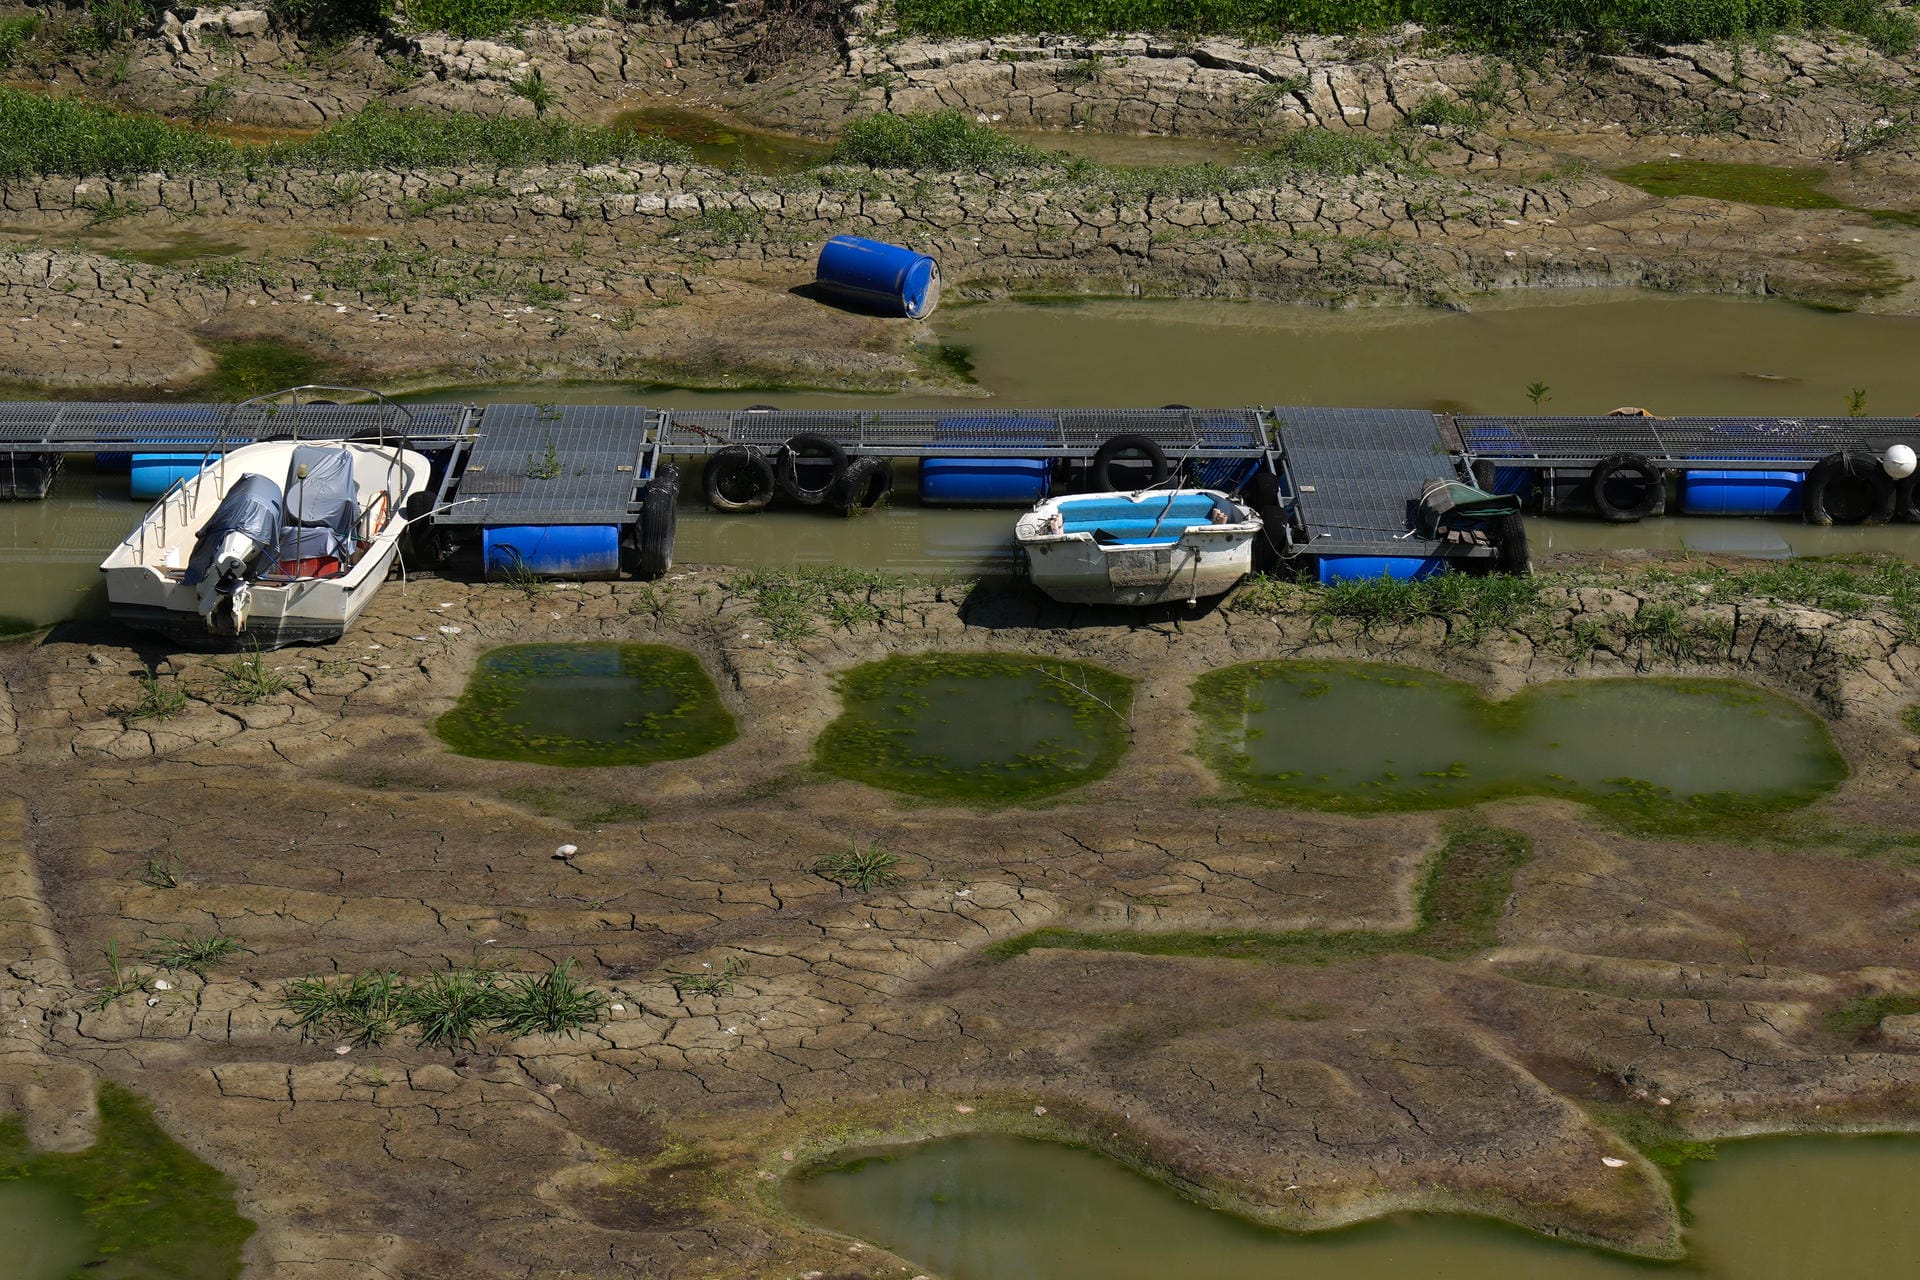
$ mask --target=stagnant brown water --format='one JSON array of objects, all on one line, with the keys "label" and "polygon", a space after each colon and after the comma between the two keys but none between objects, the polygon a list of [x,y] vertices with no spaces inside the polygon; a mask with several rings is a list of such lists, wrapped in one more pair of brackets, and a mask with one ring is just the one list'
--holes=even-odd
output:
[{"label": "stagnant brown water", "polygon": [[1920,1140],[1909,1138],[1792,1138],[1727,1144],[1716,1161],[1689,1165],[1681,1175],[1692,1222],[1687,1231],[1688,1261],[1678,1266],[1641,1262],[1568,1245],[1492,1223],[1455,1217],[1402,1215],[1334,1232],[1300,1235],[1272,1231],[1200,1206],[1096,1154],[1059,1145],[995,1137],[974,1137],[932,1143],[790,1184],[786,1200],[796,1212],[824,1226],[880,1245],[945,1280],[1529,1280],[1646,1280],[1663,1275],[1715,1280],[1871,1280],[1911,1273],[1920,1259],[1920,1221],[1910,1207],[1920,1188]]},{"label": "stagnant brown water", "polygon": [[[1533,412],[1528,385],[1547,384],[1540,412],[1591,413],[1630,403],[1676,413],[1838,414],[1851,390],[1865,390],[1869,413],[1920,414],[1920,319],[1828,313],[1757,299],[1572,291],[1493,297],[1471,314],[1418,308],[1343,312],[1275,303],[1101,301],[1054,305],[995,304],[946,310],[933,327],[939,339],[968,349],[980,385],[1008,406],[1335,404],[1441,408],[1464,412]],[[677,557],[684,563],[762,564],[828,560],[914,571],[974,572],[1010,561],[1011,516],[1001,511],[926,511],[904,504],[850,521],[812,511],[721,517],[691,505],[682,516]],[[125,496],[124,478],[70,469],[48,503],[0,505],[0,612],[44,623],[98,601],[94,565],[141,513]],[[1920,555],[1920,533],[1911,527],[1819,529],[1788,522],[1672,518],[1621,527],[1581,521],[1534,521],[1536,551],[1624,547],[1683,548],[1776,556],[1881,551]],[[955,398],[759,392],[704,393],[620,384],[542,384],[454,388],[426,398],[448,400],[593,401],[721,408],[766,402],[782,407],[952,405]]]}]

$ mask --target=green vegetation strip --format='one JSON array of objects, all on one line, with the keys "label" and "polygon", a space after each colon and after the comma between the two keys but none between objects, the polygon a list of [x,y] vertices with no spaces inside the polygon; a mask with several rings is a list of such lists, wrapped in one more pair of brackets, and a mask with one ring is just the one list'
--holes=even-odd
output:
[{"label": "green vegetation strip", "polygon": [[1028,802],[1085,784],[1107,774],[1126,751],[1131,734],[1132,680],[1102,667],[1065,660],[1001,654],[939,654],[896,657],[853,668],[839,679],[845,710],[823,733],[815,746],[815,764],[827,773],[929,799],[990,805]]},{"label": "green vegetation strip", "polygon": [[1142,932],[1138,931],[1078,931],[1053,926],[996,942],[985,949],[988,957],[1005,960],[1040,947],[1172,956],[1249,960],[1271,964],[1325,964],[1366,959],[1387,954],[1410,954],[1450,960],[1475,954],[1496,945],[1496,924],[1511,890],[1514,873],[1532,858],[1531,842],[1522,834],[1496,827],[1466,824],[1451,831],[1416,888],[1417,925],[1408,931],[1351,930]]},{"label": "green vegetation strip", "polygon": [[[37,1151],[29,1143],[19,1117],[0,1118],[0,1181],[22,1180],[69,1194],[80,1202],[99,1258],[78,1274],[110,1280],[223,1280],[241,1275],[241,1248],[256,1226],[236,1211],[232,1181],[169,1138],[137,1095],[115,1084],[102,1083],[98,1095],[100,1118],[98,1137],[93,1147],[73,1154]],[[0,1241],[0,1271],[5,1269],[6,1244]]]},{"label": "green vegetation strip", "polygon": [[411,1027],[418,1045],[459,1049],[487,1030],[511,1038],[533,1035],[572,1035],[603,1020],[609,1004],[606,995],[580,985],[568,959],[542,973],[506,975],[487,967],[458,968],[411,979],[389,970],[342,977],[296,979],[285,986],[280,1002],[294,1017],[294,1026],[309,1038],[345,1039],[359,1045],[378,1045]]},{"label": "green vegetation strip", "polygon": [[1530,48],[1574,39],[1605,48],[1637,43],[1747,38],[1766,32],[1833,27],[1853,32],[1889,51],[1911,51],[1915,37],[1914,17],[1888,0],[993,0],[894,0],[895,19],[904,31],[931,35],[980,36],[1038,32],[1067,32],[1096,35],[1145,31],[1273,36],[1291,32],[1375,32],[1411,22],[1443,31],[1459,42],[1485,47]]},{"label": "green vegetation strip", "polygon": [[457,705],[436,722],[435,731],[455,752],[475,757],[569,766],[641,765],[705,754],[735,739],[736,724],[696,656],[672,646],[602,643],[513,645],[484,653]]}]

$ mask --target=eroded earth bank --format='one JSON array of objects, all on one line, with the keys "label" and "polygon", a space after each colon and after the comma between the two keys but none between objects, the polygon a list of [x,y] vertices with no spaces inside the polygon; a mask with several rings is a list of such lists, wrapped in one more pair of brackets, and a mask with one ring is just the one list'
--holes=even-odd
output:
[{"label": "eroded earth bank", "polygon": [[[5,1039],[0,1094],[43,1146],[84,1145],[96,1079],[135,1087],[179,1140],[237,1180],[253,1276],[900,1275],[900,1261],[804,1226],[779,1208],[780,1179],[849,1145],[987,1128],[1058,1136],[1107,1150],[1212,1201],[1282,1224],[1318,1228],[1404,1205],[1473,1210],[1636,1253],[1673,1255],[1681,1237],[1672,1190],[1651,1156],[1682,1140],[1789,1130],[1909,1129],[1920,1114],[1920,1018],[1835,1016],[1920,989],[1912,791],[1920,746],[1903,714],[1919,679],[1909,600],[1754,592],[1716,569],[1633,575],[1614,565],[1550,575],[1516,607],[1371,626],[1312,605],[1308,589],[1264,588],[1215,611],[1127,617],[1052,607],[1020,588],[697,571],[660,583],[521,588],[419,579],[387,586],[362,626],[336,645],[265,656],[268,681],[236,682],[229,660],[129,648],[130,633],[78,623],[6,648]],[[1235,801],[1193,755],[1192,679],[1232,661],[1360,657],[1438,668],[1505,696],[1539,680],[1634,674],[1740,677],[1787,696],[1824,722],[1852,772],[1810,809],[1684,830],[1613,822],[1573,802],[1513,799],[1462,810],[1339,816]],[[877,656],[986,650],[1088,660],[1138,680],[1129,751],[1105,779],[1029,808],[975,809],[911,802],[816,770],[811,743],[836,712],[835,675]],[[741,727],[737,740],[705,757],[641,768],[562,770],[449,755],[431,734],[483,650],[509,642],[608,639],[670,643],[698,654]],[[298,1033],[285,1004],[288,981],[338,973],[428,973],[478,962],[529,973],[568,960],[612,1005],[576,1036],[480,1037],[451,1049]],[[112,995],[104,948],[217,932],[243,946],[196,975],[133,966]],[[851,844],[894,852],[898,881],[850,889],[808,869]],[[1157,956],[1080,947],[1074,936],[1194,939]],[[1241,933],[1273,944],[1245,955],[1198,940]],[[185,695],[163,715],[134,715],[156,686]]]}]

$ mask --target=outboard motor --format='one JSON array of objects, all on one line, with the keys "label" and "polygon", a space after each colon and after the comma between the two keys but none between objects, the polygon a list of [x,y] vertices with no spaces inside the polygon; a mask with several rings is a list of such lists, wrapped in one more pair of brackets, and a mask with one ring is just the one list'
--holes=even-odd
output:
[{"label": "outboard motor", "polygon": [[246,475],[233,485],[199,534],[184,579],[188,585],[199,585],[199,610],[211,632],[237,636],[245,627],[249,610],[250,581],[277,566],[283,507],[281,488],[273,480],[260,475]]}]

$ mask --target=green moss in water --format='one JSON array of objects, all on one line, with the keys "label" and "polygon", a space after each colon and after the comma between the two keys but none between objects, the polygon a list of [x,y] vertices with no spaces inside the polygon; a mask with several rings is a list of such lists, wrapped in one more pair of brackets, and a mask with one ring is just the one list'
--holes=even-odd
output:
[{"label": "green moss in water", "polygon": [[1195,682],[1193,708],[1203,722],[1199,754],[1246,799],[1354,812],[1446,808],[1528,793],[1584,801],[1628,826],[1646,830],[1727,833],[1813,801],[1846,776],[1846,767],[1821,722],[1784,699],[1738,681],[1641,679],[1568,681],[1533,686],[1510,699],[1490,703],[1471,685],[1415,669],[1376,664],[1263,662],[1212,671]]},{"label": "green moss in water", "polygon": [[733,740],[737,728],[697,658],[686,650],[660,645],[593,643],[508,645],[483,655],[458,704],[436,723],[436,733],[457,753],[478,757],[576,767],[642,765],[705,754]]},{"label": "green moss in water", "polygon": [[828,773],[925,798],[991,805],[1031,801],[1088,783],[1110,771],[1127,749],[1133,681],[1091,664],[1013,655],[947,654],[897,657],[851,669],[839,681],[845,712],[826,729],[816,746],[816,765]]},{"label": "green moss in water", "polygon": [[[100,1125],[98,1140],[87,1150],[71,1154],[37,1151],[28,1142],[18,1117],[0,1118],[0,1181],[23,1180],[77,1199],[93,1236],[95,1260],[75,1274],[107,1280],[224,1280],[241,1275],[241,1249],[256,1227],[236,1211],[232,1181],[169,1138],[137,1095],[119,1086],[104,1083],[99,1090]],[[5,1243],[0,1241],[0,1271],[4,1270]]]},{"label": "green moss in water", "polygon": [[1803,209],[1842,208],[1850,207],[1820,188],[1830,175],[1819,167],[1793,167],[1684,160],[1670,160],[1632,165],[1612,171],[1611,177],[1660,197],[1698,197],[1757,205]]}]

